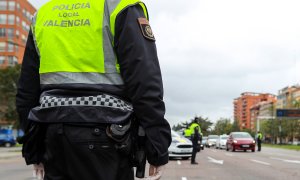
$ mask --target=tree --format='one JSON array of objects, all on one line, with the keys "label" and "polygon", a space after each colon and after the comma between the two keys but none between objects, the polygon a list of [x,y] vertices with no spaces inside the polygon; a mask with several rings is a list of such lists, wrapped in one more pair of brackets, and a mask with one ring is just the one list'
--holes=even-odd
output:
[{"label": "tree", "polygon": [[235,120],[233,122],[231,131],[233,132],[237,132],[240,131],[240,127],[238,122],[239,121]]},{"label": "tree", "polygon": [[222,118],[220,118],[216,123],[214,130],[214,133],[219,135],[224,134],[229,134],[231,132],[233,124],[232,126],[232,124],[230,119]]},{"label": "tree", "polygon": [[17,83],[20,73],[21,66],[20,65],[16,65],[16,66],[3,69],[0,69],[0,120],[3,120],[9,122],[10,124],[14,124],[19,121],[17,121],[17,115],[15,102],[15,98],[17,90]]}]

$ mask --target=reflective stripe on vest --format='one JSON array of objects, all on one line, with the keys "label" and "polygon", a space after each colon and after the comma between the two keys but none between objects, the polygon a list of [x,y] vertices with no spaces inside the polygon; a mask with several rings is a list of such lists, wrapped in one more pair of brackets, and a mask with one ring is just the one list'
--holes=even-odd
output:
[{"label": "reflective stripe on vest", "polygon": [[144,11],[146,17],[148,17],[147,11],[145,5],[139,0],[57,0],[52,0],[45,4],[37,13],[33,20],[32,28],[35,44],[40,57],[40,76],[41,84],[61,84],[76,83],[99,84],[122,85],[123,81],[119,72],[119,67],[113,45],[115,29],[115,21],[118,14],[128,7],[133,5],[140,4]]}]

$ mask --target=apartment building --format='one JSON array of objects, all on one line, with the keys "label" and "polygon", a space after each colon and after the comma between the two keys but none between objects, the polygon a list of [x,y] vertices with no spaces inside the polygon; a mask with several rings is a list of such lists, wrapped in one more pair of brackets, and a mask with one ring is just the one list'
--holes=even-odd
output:
[{"label": "apartment building", "polygon": [[[254,124],[255,124],[254,120],[251,120],[251,108],[256,107],[253,105],[255,105],[261,102],[275,102],[276,100],[276,96],[268,93],[259,93],[247,92],[243,92],[240,97],[236,98],[233,103],[234,105],[234,120],[238,121],[239,125],[241,129],[254,129]],[[258,109],[255,116],[259,116],[258,115],[259,110]]]},{"label": "apartment building", "polygon": [[276,98],[272,101],[263,101],[258,103],[254,105],[250,108],[250,129],[254,131],[256,131],[258,126],[257,127],[257,122],[264,120],[274,119],[276,111]]},{"label": "apartment building", "polygon": [[300,87],[299,85],[295,85],[293,86],[289,86],[282,89],[278,91],[277,101],[276,106],[277,109],[292,108],[300,108]]},{"label": "apartment building", "polygon": [[30,28],[31,22],[32,17],[37,10],[26,0],[0,0],[0,69],[9,66],[13,66],[18,63],[22,63],[23,57],[24,52],[28,34]]}]

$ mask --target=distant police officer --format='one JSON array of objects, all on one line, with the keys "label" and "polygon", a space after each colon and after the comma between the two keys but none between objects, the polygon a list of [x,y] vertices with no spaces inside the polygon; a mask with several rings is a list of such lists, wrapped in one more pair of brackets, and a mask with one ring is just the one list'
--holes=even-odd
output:
[{"label": "distant police officer", "polygon": [[200,149],[199,143],[200,139],[199,127],[197,125],[194,129],[194,133],[191,135],[191,139],[193,146],[193,148],[191,160],[191,164],[199,164],[195,161],[196,155],[196,154]]},{"label": "distant police officer", "polygon": [[257,133],[257,141],[258,151],[261,151],[261,144],[263,136],[261,132],[259,130]]},{"label": "distant police officer", "polygon": [[[40,8],[34,17],[27,43],[23,61],[22,70],[18,85],[17,100],[17,108],[22,126],[27,133],[27,139],[32,138],[35,126],[46,126],[44,135],[39,130],[39,138],[43,141],[37,146],[44,146],[45,150],[41,160],[27,163],[41,163],[35,166],[38,172],[42,172],[44,164],[45,172],[44,179],[49,180],[60,179],[85,180],[134,180],[133,170],[130,164],[129,155],[120,151],[118,144],[127,138],[134,118],[143,127],[146,137],[145,143],[147,158],[150,165],[150,175],[156,179],[160,179],[162,167],[168,162],[168,150],[171,140],[169,123],[164,119],[165,107],[163,100],[163,88],[161,74],[155,44],[155,37],[149,24],[146,6],[138,0],[52,0]],[[113,133],[117,134],[121,139],[113,138]],[[25,157],[36,152],[25,152]]]}]

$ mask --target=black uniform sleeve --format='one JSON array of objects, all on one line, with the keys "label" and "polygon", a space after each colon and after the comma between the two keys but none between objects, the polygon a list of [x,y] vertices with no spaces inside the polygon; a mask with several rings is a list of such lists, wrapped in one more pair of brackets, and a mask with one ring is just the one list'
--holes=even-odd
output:
[{"label": "black uniform sleeve", "polygon": [[135,115],[141,125],[145,130],[147,138],[146,145],[148,162],[153,165],[157,166],[165,164],[168,162],[168,148],[171,142],[170,124],[164,119],[165,107],[163,100],[163,88],[160,68],[158,60],[155,42],[144,37],[138,23],[138,18],[145,17],[142,8],[138,5],[126,8],[116,19],[115,40],[115,44],[116,52],[120,66],[121,74],[125,83],[126,93],[133,105]]},{"label": "black uniform sleeve", "polygon": [[39,57],[35,47],[32,31],[30,30],[26,46],[22,65],[21,74],[19,79],[17,92],[16,99],[16,103],[17,111],[19,115],[20,124],[22,129],[26,131],[30,124],[28,120],[28,115],[31,109],[39,105],[40,90],[39,67]]}]

